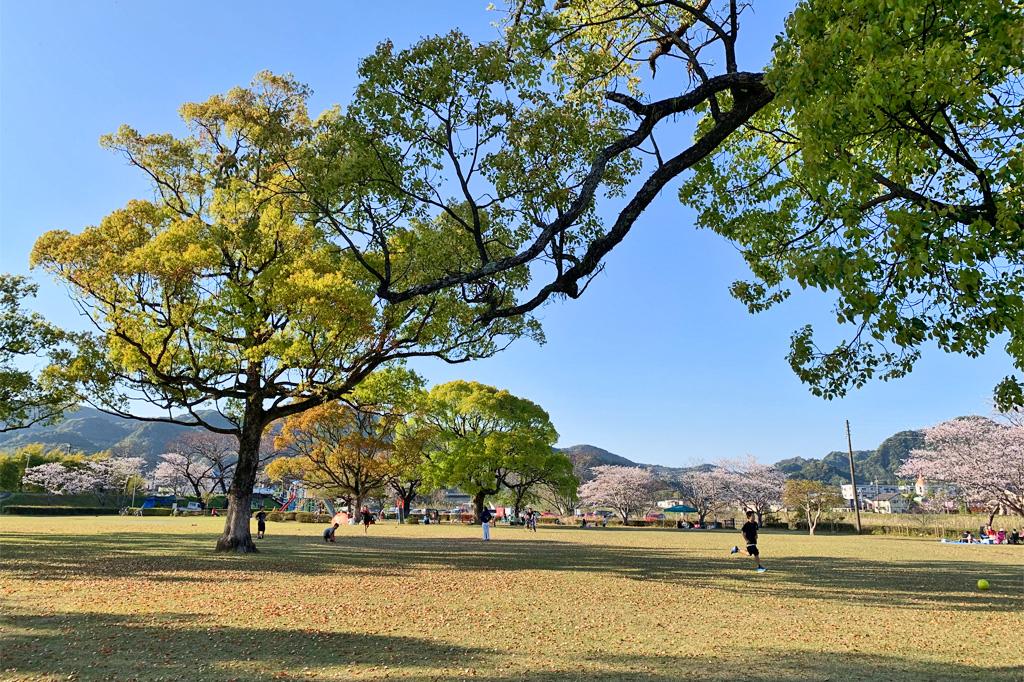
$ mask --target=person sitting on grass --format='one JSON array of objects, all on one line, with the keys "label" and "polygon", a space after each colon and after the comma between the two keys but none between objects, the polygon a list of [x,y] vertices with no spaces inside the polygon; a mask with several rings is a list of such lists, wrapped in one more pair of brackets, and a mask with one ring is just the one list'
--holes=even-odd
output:
[{"label": "person sitting on grass", "polygon": [[[758,528],[754,511],[746,511],[747,522],[741,527],[741,533],[746,544],[746,553],[756,561],[756,571],[761,574],[767,570],[760,562],[759,551],[757,544]],[[729,554],[735,554],[740,551],[738,546],[734,546]]]},{"label": "person sitting on grass", "polygon": [[1016,528],[1014,528],[1011,532],[1008,537],[1008,544],[1016,545],[1020,543],[1021,537]]},{"label": "person sitting on grass", "polygon": [[339,523],[335,522],[330,526],[325,528],[322,535],[324,542],[335,542],[335,533],[339,526]]}]

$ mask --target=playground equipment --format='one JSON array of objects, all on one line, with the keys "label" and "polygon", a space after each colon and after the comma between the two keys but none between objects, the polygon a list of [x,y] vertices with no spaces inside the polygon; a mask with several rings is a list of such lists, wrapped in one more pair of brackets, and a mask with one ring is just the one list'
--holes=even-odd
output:
[{"label": "playground equipment", "polygon": [[294,484],[289,488],[287,497],[278,510],[279,512],[301,511],[315,513],[324,512],[334,516],[336,512],[332,501],[325,498],[309,497],[305,489]]}]

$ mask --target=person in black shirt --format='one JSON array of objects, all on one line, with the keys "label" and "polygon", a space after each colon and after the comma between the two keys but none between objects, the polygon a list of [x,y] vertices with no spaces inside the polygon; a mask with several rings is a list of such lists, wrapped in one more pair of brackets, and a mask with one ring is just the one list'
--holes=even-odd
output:
[{"label": "person in black shirt", "polygon": [[265,537],[266,525],[267,514],[265,510],[261,510],[256,514],[256,518],[258,523],[258,528],[257,539],[261,539]]},{"label": "person in black shirt", "polygon": [[490,523],[492,519],[492,513],[487,507],[483,507],[480,514],[480,518],[483,534],[483,541],[490,541]]},{"label": "person in black shirt", "polygon": [[[755,520],[755,513],[749,510],[746,514],[747,520],[741,528],[741,533],[744,539],[747,554],[757,562],[756,571],[761,574],[767,570],[760,562],[759,551],[757,544],[758,526]],[[739,552],[739,546],[734,546],[730,553],[734,554]]]}]

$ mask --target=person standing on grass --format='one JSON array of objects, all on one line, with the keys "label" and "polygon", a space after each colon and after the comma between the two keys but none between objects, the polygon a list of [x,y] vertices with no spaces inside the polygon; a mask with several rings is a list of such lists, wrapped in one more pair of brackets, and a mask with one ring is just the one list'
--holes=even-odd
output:
[{"label": "person standing on grass", "polygon": [[[746,515],[747,520],[741,528],[741,533],[744,539],[747,554],[755,560],[756,564],[756,571],[761,574],[767,570],[760,562],[759,551],[757,544],[758,526],[755,517],[755,512],[747,510]],[[740,551],[738,546],[734,546],[729,554],[735,554]]]},{"label": "person standing on grass", "polygon": [[256,517],[258,524],[258,528],[257,539],[263,539],[265,536],[266,526],[267,512],[261,509],[256,515]]},{"label": "person standing on grass", "polygon": [[369,511],[368,506],[364,506],[360,511],[362,522],[364,526],[364,535],[367,534],[369,526],[373,520]]},{"label": "person standing on grass", "polygon": [[482,527],[483,539],[485,541],[490,541],[490,523],[492,519],[492,512],[486,507],[484,507],[481,512],[480,517]]}]

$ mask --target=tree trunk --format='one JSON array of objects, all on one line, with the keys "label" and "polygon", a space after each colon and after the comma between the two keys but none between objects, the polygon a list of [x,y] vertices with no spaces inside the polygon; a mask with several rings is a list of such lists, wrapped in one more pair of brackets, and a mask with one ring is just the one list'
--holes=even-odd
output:
[{"label": "tree trunk", "polygon": [[705,520],[708,513],[707,511],[698,511],[698,523],[702,529],[705,527]]},{"label": "tree trunk", "polygon": [[481,516],[484,506],[485,500],[487,493],[484,491],[480,491],[473,495],[474,523],[481,523]]},{"label": "tree trunk", "polygon": [[526,489],[525,488],[520,491],[519,489],[514,489],[515,496],[514,499],[513,513],[515,518],[518,518],[520,516],[522,507],[522,501],[526,493]]},{"label": "tree trunk", "polygon": [[354,503],[352,517],[357,525],[362,522],[362,516],[363,498],[362,494],[357,494],[354,498]]},{"label": "tree trunk", "polygon": [[190,482],[194,490],[196,497],[201,500],[202,498],[202,493],[199,484],[191,481]]},{"label": "tree trunk", "polygon": [[264,425],[259,414],[260,407],[253,401],[247,406],[239,441],[238,460],[227,496],[228,502],[224,531],[216,546],[217,551],[231,551],[239,553],[248,553],[258,551],[250,535],[250,519],[252,494],[258,470],[260,447]]}]

